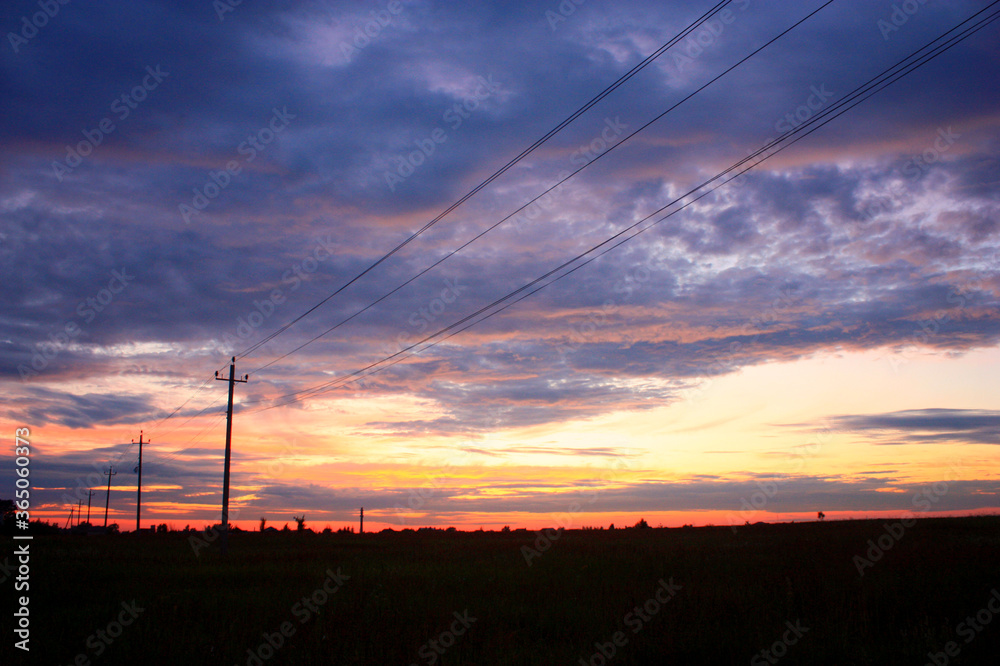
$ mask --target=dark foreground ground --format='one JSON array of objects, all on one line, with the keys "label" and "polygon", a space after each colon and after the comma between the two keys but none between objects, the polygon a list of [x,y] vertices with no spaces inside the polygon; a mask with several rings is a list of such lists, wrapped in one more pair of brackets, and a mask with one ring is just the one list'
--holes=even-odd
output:
[{"label": "dark foreground ground", "polygon": [[[859,521],[727,528],[566,531],[527,565],[521,546],[535,547],[535,533],[233,534],[227,559],[214,546],[195,554],[186,534],[36,537],[31,546],[31,660],[13,648],[14,576],[5,579],[0,663],[64,664],[401,664],[724,664],[993,664],[1000,648],[1000,518],[925,519],[893,536],[886,532],[887,521]],[[858,564],[881,536],[888,549],[859,575]],[[14,551],[14,542],[5,536],[0,561]]]}]

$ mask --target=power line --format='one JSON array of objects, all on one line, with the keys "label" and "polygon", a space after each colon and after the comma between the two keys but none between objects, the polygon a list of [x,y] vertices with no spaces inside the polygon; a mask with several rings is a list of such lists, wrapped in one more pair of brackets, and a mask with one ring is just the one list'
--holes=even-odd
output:
[{"label": "power line", "polygon": [[222,400],[217,398],[215,401],[210,404],[171,429],[162,434],[157,434],[161,439],[167,435],[176,431],[188,423],[198,418],[207,412],[217,407],[221,406]]},{"label": "power line", "polygon": [[[459,321],[449,327],[447,327],[402,351],[408,351],[450,330],[453,331],[444,338],[429,345],[420,351],[428,349],[477,324],[494,315],[499,313],[549,285],[565,277],[600,257],[643,232],[654,225],[651,225],[638,231],[634,234],[625,238],[597,255],[559,275],[549,282],[541,285],[534,289],[525,293],[516,299],[476,320],[470,321],[472,319],[492,307],[510,298],[518,293],[538,283],[538,279],[530,283],[520,290],[517,290],[488,306],[478,311],[469,317]],[[938,52],[922,56],[924,62],[912,63],[906,65],[903,69],[909,68],[908,70],[898,74],[894,79],[887,82],[882,82],[871,85],[872,88],[881,85],[878,89],[865,95],[863,99],[861,99],[828,118],[821,123],[803,133],[787,144],[778,148],[775,152],[765,156],[759,161],[717,186],[712,188],[712,190],[701,195],[693,201],[685,204],[682,208],[692,204],[699,199],[705,196],[724,184],[755,167],[757,165],[798,141],[807,136],[835,118],[866,100],[867,98],[883,89],[900,78],[911,73],[928,62],[953,46],[984,27],[989,23],[997,19],[996,13],[981,21],[976,25],[965,30],[963,34],[950,39],[951,44],[940,45],[934,49]],[[353,373],[319,386],[292,393],[282,397],[288,397],[296,395],[301,395],[303,399],[312,395],[316,395],[326,390],[331,390],[339,386],[330,386],[337,382],[341,382],[341,385],[375,374],[409,357],[400,357],[402,352],[400,352],[384,359],[376,364],[372,364]],[[946,32],[940,36],[898,63],[885,71],[888,72],[899,67],[903,63],[912,57],[949,33],[954,31],[960,26],[968,22],[997,3],[993,2],[985,8],[957,26]],[[787,136],[784,135],[755,153],[740,161],[738,165],[745,164],[766,152],[779,143],[779,141],[787,139],[792,133]],[[818,115],[808,123],[796,129],[800,132],[807,127],[815,123],[820,117],[827,116],[838,107],[836,106]],[[293,400],[256,410],[252,413],[285,405],[298,400]],[[732,170],[738,166],[735,165],[705,183],[709,183]],[[560,270],[585,255],[579,255],[579,256],[557,268],[556,271]],[[672,212],[663,218],[653,223],[657,224],[680,210]],[[184,451],[177,451],[170,455],[167,459],[180,455]],[[885,72],[869,81],[868,85],[885,74]],[[197,439],[205,432],[204,430],[189,441],[192,441]],[[365,370],[375,368],[372,372],[362,376]],[[551,271],[539,279],[544,279],[554,273]],[[187,420],[195,418],[206,411],[207,409]],[[843,100],[837,104],[843,106],[846,101]],[[466,325],[454,330],[457,326],[461,326],[464,322]],[[654,215],[665,209],[660,208]],[[641,222],[650,218],[647,215]],[[208,426],[211,427],[216,421],[216,419]],[[594,251],[593,247],[588,253]],[[844,99],[847,101],[850,97]],[[376,368],[375,366],[382,366]],[[385,362],[392,361],[389,363]]]},{"label": "power line", "polygon": [[[181,405],[176,408],[169,414],[161,419],[152,426],[153,429],[157,427],[166,421],[172,418],[192,400],[195,396],[206,388],[212,380],[210,376],[202,382]],[[224,363],[216,369],[218,371],[223,370],[226,364]],[[198,416],[207,410],[203,410],[194,416]],[[181,427],[191,419],[189,419],[177,427]],[[164,434],[169,434],[172,430],[167,433]],[[158,436],[162,436],[158,432]]]},{"label": "power line", "polygon": [[357,281],[425,232],[512,167],[630,79],[670,48],[696,29],[705,21],[733,0],[723,0],[706,12],[694,22],[667,42],[577,110],[470,191],[392,249],[340,287],[303,313],[254,344],[236,354],[236,358],[244,358],[281,334]]},{"label": "power line", "polygon": [[[241,358],[251,353],[273,339],[351,285],[453,211],[598,103],[623,85],[670,48],[681,41],[708,19],[733,1],[722,0],[636,65],[519,154],[424,226],[345,284],[304,313],[236,355]],[[321,337],[390,296],[441,263],[442,259],[346,320],[322,333]],[[181,405],[151,427],[151,431],[173,417],[209,384],[211,378],[204,381]],[[182,427],[219,403],[217,401],[166,433],[156,433],[160,439]],[[303,345],[253,371],[254,374],[301,349]],[[445,257],[446,259],[481,237],[485,232]],[[119,457],[118,462],[129,452],[130,447]],[[537,198],[524,206],[531,205]]]},{"label": "power line", "polygon": [[[384,369],[413,355],[395,359],[446,332],[453,331],[448,336],[423,348],[421,352],[489,318],[579,269],[691,205],[720,187],[774,156],[897,81],[913,72],[1000,17],[1000,11],[990,15],[945,41],[911,63],[907,62],[932,45],[999,2],[997,0],[969,18],[937,37],[856,89],[826,110],[790,131],[769,142],[763,147],[627,228],[518,289],[427,337],[393,354],[352,373],[329,382],[278,397],[302,396],[292,400],[257,409],[253,413],[289,404],[338,387],[333,385],[339,382],[341,386]],[[761,156],[761,160],[752,164],[713,188],[593,257],[511,302],[475,321],[478,316],[537,284],[622,235],[713,182]],[[362,374],[367,370],[380,366],[391,360],[392,362],[371,373]],[[791,141],[781,144],[793,136]]]},{"label": "power line", "polygon": [[[157,433],[159,438],[162,439],[168,435],[178,430],[188,423],[200,417],[210,410],[221,405],[221,399],[216,401],[207,406],[163,434]],[[202,383],[181,406],[177,408],[170,414],[163,418],[153,426],[154,428],[173,417],[199,393],[208,385],[212,378],[209,378]],[[165,457],[154,459],[154,462],[164,463],[174,459],[184,452],[189,449],[184,449],[168,453]],[[213,421],[196,435],[185,443],[185,445],[190,444],[203,435],[216,421]],[[224,363],[219,369],[225,368]]]},{"label": "power line", "polygon": [[[265,368],[283,358],[307,345],[350,320],[408,284],[504,222],[519,212],[561,185],[588,166],[611,152],[648,127],[709,86],[759,53],[833,2],[835,0],[827,0],[826,2],[786,29],[748,54],[694,91],[659,114],[588,163],[584,165],[475,237],[405,282],[392,291],[306,343],[263,366]],[[503,298],[508,298],[518,292],[514,292]],[[534,282],[520,289],[529,288]],[[286,395],[296,395],[298,391]]]},{"label": "power line", "polygon": [[221,410],[202,430],[186,442],[182,446],[187,447],[178,450],[166,453],[164,456],[155,458],[153,462],[157,464],[164,464],[176,459],[181,455],[195,447],[187,446],[199,440],[204,436],[206,432],[220,422],[227,412]]},{"label": "power line", "polygon": [[609,154],[701,92],[734,70],[788,32],[833,2],[833,0],[826,2],[790,28],[752,52],[626,136],[622,139],[545,190],[455,249],[449,252],[432,264],[411,277],[393,289],[341,321],[291,350],[252,371],[256,373],[299,351],[310,344],[330,333],[399,291],[452,257],[516,215],[560,187],[565,183]]}]

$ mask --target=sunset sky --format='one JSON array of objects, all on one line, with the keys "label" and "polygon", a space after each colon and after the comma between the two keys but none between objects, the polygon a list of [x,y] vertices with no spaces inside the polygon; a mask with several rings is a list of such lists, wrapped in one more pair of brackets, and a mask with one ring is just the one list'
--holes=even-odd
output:
[{"label": "sunset sky", "polygon": [[[109,518],[134,529],[139,433],[152,440],[143,450],[143,525],[202,526],[220,521],[227,385],[213,377],[236,355],[236,373],[251,376],[236,388],[230,518],[241,526],[290,523],[304,513],[311,528],[353,526],[363,505],[367,527],[503,527],[718,524],[801,519],[1000,511],[1000,21],[986,27],[738,178],[525,299],[416,355],[406,351],[359,382],[347,378],[460,320],[630,227],[778,137],[835,108],[846,95],[994,2],[735,1],[394,254],[343,288],[713,7],[711,2],[574,0],[535,2],[73,2],[46,16],[35,1],[15,0],[0,7],[0,276],[0,421],[12,448],[15,427],[31,428],[34,516],[65,524],[72,500],[94,488],[93,522],[102,523],[108,465],[114,465]],[[340,324],[509,215],[498,227],[346,323]],[[0,458],[0,497],[14,496],[13,451]],[[816,14],[707,87],[698,89],[817,9]],[[608,244],[543,280],[544,284],[609,248]],[[578,173],[527,208],[518,210],[578,169]]]}]

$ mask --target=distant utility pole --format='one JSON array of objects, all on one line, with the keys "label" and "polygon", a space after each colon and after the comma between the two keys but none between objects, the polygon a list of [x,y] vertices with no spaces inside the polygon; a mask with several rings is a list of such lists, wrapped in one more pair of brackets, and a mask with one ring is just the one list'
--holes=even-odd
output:
[{"label": "distant utility pole", "polygon": [[109,466],[108,470],[104,473],[108,476],[108,485],[106,503],[106,507],[104,521],[104,527],[107,527],[108,512],[110,495],[111,478],[118,473],[113,466]]},{"label": "distant utility pole", "polygon": [[71,512],[69,515],[66,525],[67,528],[72,526],[72,521],[74,513],[74,508],[71,503]]},{"label": "distant utility pole", "polygon": [[235,357],[231,357],[229,377],[220,377],[216,370],[216,379],[229,382],[226,438],[224,469],[224,479],[222,513],[222,550],[225,554],[227,548],[229,488],[230,480],[231,442],[234,388],[236,383],[245,383],[249,380],[247,374],[241,379],[235,379]]},{"label": "distant utility pole", "polygon": [[138,472],[137,493],[137,505],[136,528],[137,534],[140,530],[141,500],[142,459],[143,435],[143,431],[140,431],[139,450],[139,454],[137,472]]},{"label": "distant utility pole", "polygon": [[364,511],[363,507],[361,507],[360,512],[360,529],[359,533],[363,533],[364,529]]},{"label": "distant utility pole", "polygon": [[87,521],[89,525],[90,523],[91,501],[92,496],[93,492],[91,488],[88,491],[88,516]]}]

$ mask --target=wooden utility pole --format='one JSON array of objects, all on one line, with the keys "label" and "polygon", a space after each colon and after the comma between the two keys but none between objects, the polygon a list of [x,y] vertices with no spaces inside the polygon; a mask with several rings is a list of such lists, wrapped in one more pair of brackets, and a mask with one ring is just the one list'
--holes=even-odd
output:
[{"label": "wooden utility pole", "polygon": [[104,521],[104,527],[107,527],[108,512],[110,495],[111,478],[118,473],[113,466],[109,466],[108,470],[104,473],[108,476],[108,485],[106,503],[106,507]]},{"label": "wooden utility pole", "polygon": [[360,512],[360,529],[358,533],[363,534],[364,515],[364,511],[363,507],[361,507]]},{"label": "wooden utility pole", "polygon": [[139,533],[140,529],[141,501],[142,460],[143,434],[144,432],[140,431],[139,450],[139,454],[137,472],[138,472],[137,493],[137,504],[136,527],[136,532]]},{"label": "wooden utility pole", "polygon": [[231,443],[234,390],[235,383],[245,383],[249,380],[247,374],[241,379],[235,379],[235,357],[231,357],[229,377],[220,377],[216,370],[216,379],[229,382],[227,418],[226,441],[224,467],[224,477],[222,513],[222,550],[224,554],[227,550],[228,520],[229,489],[230,481]]},{"label": "wooden utility pole", "polygon": [[89,526],[90,523],[91,501],[92,496],[93,492],[91,488],[88,491],[88,516],[87,520]]}]

